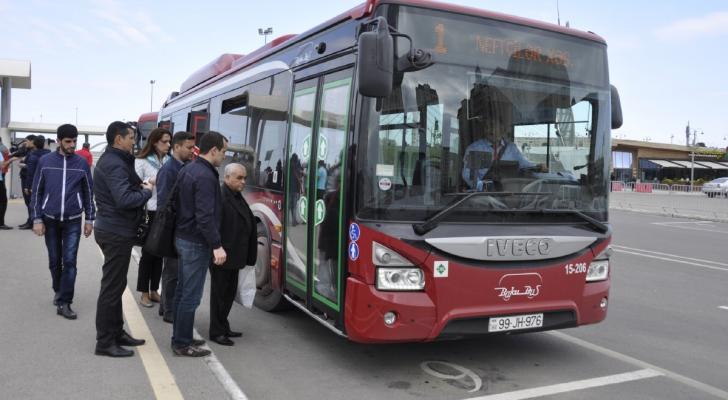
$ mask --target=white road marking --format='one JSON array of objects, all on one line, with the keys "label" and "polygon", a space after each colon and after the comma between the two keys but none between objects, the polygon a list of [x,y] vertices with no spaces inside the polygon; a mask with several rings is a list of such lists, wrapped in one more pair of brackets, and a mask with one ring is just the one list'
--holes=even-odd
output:
[{"label": "white road marking", "polygon": [[713,222],[709,221],[688,221],[684,222],[680,221],[682,222],[654,222],[651,224],[660,225],[667,225],[686,224],[713,224]]},{"label": "white road marking", "polygon": [[728,310],[728,306],[719,306],[718,308],[725,310]]},{"label": "white road marking", "polygon": [[697,263],[686,261],[681,260],[673,258],[663,257],[656,256],[639,252],[628,251],[619,249],[613,247],[613,251],[617,252],[635,255],[645,257],[667,261],[672,262],[679,263],[696,266],[708,269],[717,270],[719,271],[728,272],[728,268],[723,268]]},{"label": "white road marking", "polygon": [[[147,342],[143,345],[135,348],[140,357],[156,399],[171,400],[184,399],[174,377],[162,355],[158,346],[129,288],[126,287],[122,296],[122,304],[124,312],[124,319],[126,320],[131,336],[139,338],[144,338]],[[103,253],[99,247],[102,259],[104,258]]]},{"label": "white road marking", "polygon": [[664,375],[662,373],[651,369],[644,369],[637,371],[595,378],[539,387],[472,398],[466,400],[520,400],[552,395],[586,389],[627,382],[656,377]]},{"label": "white road marking", "polygon": [[[232,400],[248,400],[248,399],[235,380],[231,376],[216,356],[213,350],[206,344],[201,347],[210,351],[210,355],[204,358],[205,363],[222,386]],[[137,264],[141,256],[136,248],[131,252]],[[193,328],[193,332],[195,339],[202,339],[197,330]],[[138,305],[136,303],[132,298],[137,311],[139,311]],[[151,333],[149,333],[149,337],[151,337]],[[127,292],[129,291],[127,287]]]},{"label": "white road marking", "polygon": [[661,373],[665,376],[688,386],[707,393],[722,399],[728,399],[728,392],[704,383],[657,366],[635,358],[606,348],[569,335],[558,331],[550,331],[546,333],[571,343],[597,352],[644,369],[653,370]]},{"label": "white road marking", "polygon": [[[728,234],[728,231],[725,231],[713,229],[706,229],[694,227],[679,225],[674,225],[678,222],[674,223],[651,223],[657,225],[668,227],[688,230],[703,231],[708,232]],[[681,222],[678,224],[689,224],[702,225],[705,223],[712,224],[706,226],[714,227],[711,222]]]},{"label": "white road marking", "polygon": [[698,262],[707,264],[711,264],[728,267],[728,263],[696,258],[687,257],[673,254],[660,252],[649,250],[629,247],[625,246],[617,245],[612,245],[613,249],[614,248],[625,250],[636,251],[653,254],[661,256],[666,256],[671,258],[675,258]]}]

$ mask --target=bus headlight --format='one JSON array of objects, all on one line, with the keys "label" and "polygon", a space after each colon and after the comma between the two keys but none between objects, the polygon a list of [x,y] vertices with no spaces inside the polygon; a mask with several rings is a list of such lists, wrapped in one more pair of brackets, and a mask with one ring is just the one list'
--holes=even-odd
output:
[{"label": "bus headlight", "polygon": [[372,261],[374,265],[389,267],[393,266],[404,267],[415,266],[411,262],[396,252],[381,244],[376,242],[372,242]]},{"label": "bus headlight", "polygon": [[609,274],[609,260],[595,260],[590,263],[587,271],[586,278],[586,282],[594,282],[599,281],[606,280]]},{"label": "bus headlight", "polygon": [[377,279],[376,286],[378,290],[401,291],[416,291],[423,290],[425,286],[425,279],[423,271],[418,268],[380,268],[377,269]]}]

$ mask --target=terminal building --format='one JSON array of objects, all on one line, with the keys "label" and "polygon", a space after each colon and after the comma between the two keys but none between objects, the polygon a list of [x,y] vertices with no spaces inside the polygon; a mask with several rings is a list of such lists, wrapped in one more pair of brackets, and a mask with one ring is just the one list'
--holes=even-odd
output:
[{"label": "terminal building", "polygon": [[[667,144],[621,139],[612,139],[612,180],[623,181],[639,180],[644,181],[656,181],[661,182],[666,179],[674,180],[690,180],[692,168],[695,180],[709,181],[716,178],[728,176],[728,148],[722,149]],[[692,153],[694,149],[694,164],[692,160]]]}]

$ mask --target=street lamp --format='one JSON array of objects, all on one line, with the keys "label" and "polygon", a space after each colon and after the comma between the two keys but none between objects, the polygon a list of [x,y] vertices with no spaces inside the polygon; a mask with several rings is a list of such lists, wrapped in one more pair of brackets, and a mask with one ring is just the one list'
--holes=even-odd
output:
[{"label": "street lamp", "polygon": [[157,82],[154,80],[150,80],[151,93],[150,94],[150,112],[154,111],[153,110],[153,92],[154,84]]},{"label": "street lamp", "polygon": [[[690,189],[691,194],[694,190],[694,166],[695,150],[697,131],[695,128],[693,131],[692,145],[691,148],[691,170]],[[689,140],[689,134],[690,136],[689,129],[689,124],[688,127],[688,142]],[[701,135],[705,133],[701,131]]]},{"label": "street lamp", "polygon": [[273,30],[272,27],[265,28],[267,29],[259,28],[258,31],[259,35],[264,36],[264,44],[267,44],[267,36],[273,34]]}]

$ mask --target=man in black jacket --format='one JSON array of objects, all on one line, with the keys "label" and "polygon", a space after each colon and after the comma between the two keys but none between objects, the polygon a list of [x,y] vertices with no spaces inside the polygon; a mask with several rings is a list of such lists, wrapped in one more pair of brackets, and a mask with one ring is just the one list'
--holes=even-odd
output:
[{"label": "man in black jacket", "polygon": [[215,265],[225,264],[226,253],[222,246],[219,227],[222,215],[218,168],[223,163],[227,146],[227,139],[219,133],[211,131],[203,135],[200,140],[200,156],[194,161],[182,168],[177,178],[178,194],[176,201],[176,210],[175,243],[178,254],[178,282],[175,297],[175,314],[173,324],[172,349],[177,356],[200,357],[210,354],[209,350],[200,349],[198,343],[193,340],[193,333],[195,312],[201,301],[207,269],[212,259]]},{"label": "man in black jacket", "polygon": [[122,295],[126,286],[128,268],[136,235],[136,230],[143,217],[143,206],[152,195],[153,185],[142,182],[135,172],[133,151],[134,143],[134,131],[128,124],[118,121],[109,124],[106,135],[108,145],[106,150],[98,160],[93,177],[97,211],[95,226],[95,238],[104,255],[100,293],[97,304],[96,322],[97,338],[95,354],[116,357],[126,357],[134,355],[133,351],[120,346],[136,346],[144,344],[145,340],[135,339],[123,330]]},{"label": "man in black jacket", "polygon": [[241,194],[246,184],[247,174],[246,168],[242,164],[232,163],[226,166],[224,174],[224,183],[222,187],[222,212],[221,235],[222,245],[227,255],[225,263],[219,266],[215,265],[210,266],[211,281],[210,302],[210,325],[209,332],[211,340],[222,345],[231,346],[235,343],[229,338],[242,336],[241,332],[231,331],[228,318],[235,296],[238,284],[238,271],[248,265],[254,265],[257,257],[257,232],[255,219],[247,203]]}]

